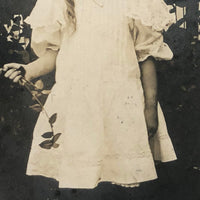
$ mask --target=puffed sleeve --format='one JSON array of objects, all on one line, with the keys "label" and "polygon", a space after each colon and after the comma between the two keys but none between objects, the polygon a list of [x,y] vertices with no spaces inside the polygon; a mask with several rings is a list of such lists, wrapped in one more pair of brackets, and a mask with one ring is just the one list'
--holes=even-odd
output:
[{"label": "puffed sleeve", "polygon": [[163,36],[161,31],[157,31],[152,29],[152,27],[146,26],[143,25],[139,20],[135,20],[134,23],[133,38],[134,42],[135,50],[138,60],[138,62],[141,62],[145,60],[150,56],[154,57],[157,60],[170,60],[173,58],[173,54],[171,50],[168,46],[163,40]]},{"label": "puffed sleeve", "polygon": [[62,0],[37,0],[36,4],[31,13],[30,16],[25,19],[25,22],[31,25],[32,31],[31,46],[38,57],[42,56],[46,51],[46,50],[50,49],[55,51],[59,50],[62,39],[63,31],[66,28],[67,24],[67,8],[66,3]]},{"label": "puffed sleeve", "polygon": [[139,62],[144,61],[147,57],[152,56],[156,59],[161,60],[171,60],[173,56],[172,52],[166,43],[164,43],[162,34],[164,30],[167,30],[175,21],[175,15],[170,12],[171,7],[166,5],[163,0],[141,0],[143,1],[137,0],[126,0],[129,2],[127,10],[127,16],[131,21],[131,30],[135,48],[136,54]]}]

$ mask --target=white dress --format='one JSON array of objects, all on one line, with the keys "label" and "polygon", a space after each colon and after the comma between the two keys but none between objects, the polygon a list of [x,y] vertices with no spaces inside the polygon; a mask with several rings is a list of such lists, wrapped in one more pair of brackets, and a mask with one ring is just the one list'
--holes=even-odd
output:
[{"label": "white dress", "polygon": [[148,1],[126,0],[75,0],[77,24],[76,32],[72,33],[72,26],[68,20],[65,0],[38,0],[30,16],[26,21],[33,27],[32,46],[38,56],[42,56],[48,48],[58,51],[56,66],[56,82],[47,100],[45,107],[49,115],[57,113],[57,118],[54,127],[56,133],[62,133],[57,142],[60,146],[58,148],[44,149],[39,144],[45,140],[41,135],[51,130],[44,112],[41,113],[36,124],[33,136],[33,140],[27,168],[27,175],[40,175],[53,178],[59,181],[59,186],[63,188],[95,188],[99,182],[107,181],[126,186],[134,186],[142,182],[158,178],[153,160],[159,160],[163,162],[171,161],[176,159],[175,152],[168,134],[164,118],[160,106],[158,107],[159,125],[157,133],[149,144],[144,115],[144,99],[139,70],[138,61],[143,61],[150,55],[158,59],[172,59],[172,53],[168,46],[164,43],[161,31],[169,26],[173,19],[168,13],[168,7],[159,0]]}]

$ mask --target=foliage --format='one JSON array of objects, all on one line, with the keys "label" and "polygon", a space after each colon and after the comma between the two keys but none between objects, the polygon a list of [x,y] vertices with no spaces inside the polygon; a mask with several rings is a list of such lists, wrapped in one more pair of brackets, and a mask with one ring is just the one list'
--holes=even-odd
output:
[{"label": "foliage", "polygon": [[45,96],[46,97],[50,92],[50,90],[43,90],[43,88],[39,88],[31,82],[26,80],[23,76],[20,81],[20,84],[26,88],[28,92],[32,95],[33,99],[33,100],[37,102],[38,103],[29,107],[38,112],[39,112],[43,111],[46,116],[47,119],[50,126],[51,130],[50,134],[45,133],[41,136],[46,136],[43,138],[49,138],[49,140],[46,140],[39,144],[41,148],[47,149],[51,149],[51,147],[57,148],[60,146],[56,142],[60,136],[62,134],[60,133],[55,134],[54,127],[54,123],[56,122],[57,118],[57,113],[55,113],[51,116],[50,116],[44,107],[42,102],[41,102],[40,98]]},{"label": "foliage", "polygon": [[[5,23],[0,25],[0,40],[3,47],[3,50],[1,47],[1,56],[4,56],[3,59],[5,63],[11,62],[16,62],[29,63],[31,60],[31,53],[30,45],[31,31],[30,26],[23,21],[23,16],[20,14],[15,14],[17,15],[13,15],[13,17]],[[3,64],[5,64],[4,63],[0,63]]]},{"label": "foliage", "polygon": [[[46,89],[43,88],[48,84],[44,84],[42,80],[36,80],[35,84],[26,81],[24,87],[21,85],[12,83],[12,82],[6,79],[1,75],[0,83],[0,101],[1,107],[3,106],[8,109],[2,109],[0,114],[2,122],[0,120],[0,129],[5,126],[9,121],[13,121],[13,128],[16,129],[14,132],[27,131],[21,120],[22,115],[26,115],[30,112],[26,109],[30,108],[35,111],[39,112],[43,110],[43,105],[47,97],[50,92],[50,88],[52,84]],[[36,58],[30,46],[31,36],[31,30],[29,25],[25,23],[21,14],[15,14],[12,18],[7,20],[6,23],[0,25],[0,40],[3,48],[0,48],[0,57],[3,57],[0,62],[2,67],[6,63],[16,62],[26,64],[30,62]],[[34,99],[38,103],[31,105]],[[15,115],[9,115],[11,111]],[[31,113],[33,116],[32,118],[34,119],[35,114]],[[20,126],[20,129],[16,128]],[[12,100],[15,99],[15,101]]]}]

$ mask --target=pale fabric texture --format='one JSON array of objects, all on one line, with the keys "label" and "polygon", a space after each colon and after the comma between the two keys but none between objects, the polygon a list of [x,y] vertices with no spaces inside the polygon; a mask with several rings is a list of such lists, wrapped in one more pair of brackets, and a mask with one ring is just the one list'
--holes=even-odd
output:
[{"label": "pale fabric texture", "polygon": [[[43,112],[39,116],[34,132],[32,146],[27,168],[27,175],[41,175],[54,178],[59,181],[60,187],[73,188],[94,188],[99,182],[107,181],[126,186],[135,186],[139,183],[157,178],[154,162],[154,159],[165,162],[175,160],[176,156],[170,139],[168,135],[164,117],[159,105],[158,109],[159,117],[159,127],[157,133],[149,144],[144,115],[144,100],[140,77],[138,62],[144,60],[149,56],[153,56],[158,59],[172,59],[172,54],[168,46],[164,43],[160,30],[166,28],[171,22],[172,17],[167,14],[164,3],[157,16],[161,15],[163,8],[165,17],[165,23],[156,24],[154,20],[148,22],[135,12],[135,7],[131,12],[130,2],[137,4],[139,1],[129,0],[102,0],[103,6],[101,7],[92,0],[75,0],[76,8],[77,26],[76,30],[72,35],[72,28],[66,16],[66,5],[64,0],[38,0],[34,10],[31,15],[26,21],[31,24],[33,29],[32,46],[39,57],[49,48],[59,50],[56,65],[56,82],[47,100],[45,107],[49,114],[58,113],[58,118],[55,124],[55,129],[57,133],[61,132],[62,134],[58,141],[60,147],[56,149],[44,150],[38,145],[45,139],[40,136],[51,129]],[[134,18],[135,14],[139,17]]]}]

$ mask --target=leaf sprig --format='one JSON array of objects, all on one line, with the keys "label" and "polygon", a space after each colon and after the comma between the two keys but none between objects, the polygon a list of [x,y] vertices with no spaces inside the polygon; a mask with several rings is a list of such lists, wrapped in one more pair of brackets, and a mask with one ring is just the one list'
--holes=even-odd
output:
[{"label": "leaf sprig", "polygon": [[56,133],[55,135],[54,126],[55,121],[56,123],[57,117],[57,113],[52,114],[54,115],[49,116],[42,103],[39,98],[40,96],[44,95],[48,95],[50,92],[51,91],[39,89],[38,87],[31,82],[22,77],[20,80],[20,84],[23,85],[32,96],[33,98],[37,103],[29,107],[38,112],[44,111],[45,114],[51,129],[51,131],[49,132],[44,133],[42,136],[44,138],[48,140],[45,140],[41,143],[39,145],[40,147],[45,149],[58,148],[59,146],[60,145],[56,143],[59,138],[61,135],[61,133]]}]

